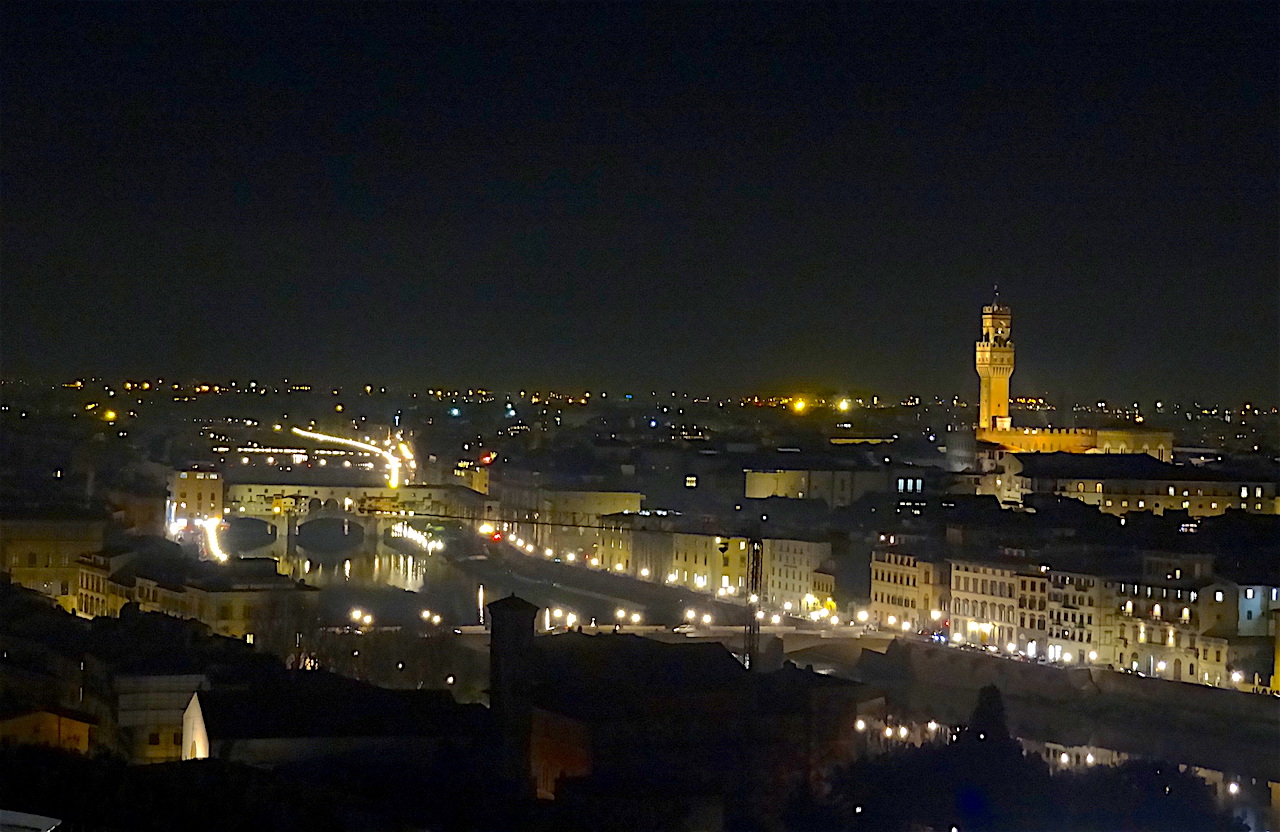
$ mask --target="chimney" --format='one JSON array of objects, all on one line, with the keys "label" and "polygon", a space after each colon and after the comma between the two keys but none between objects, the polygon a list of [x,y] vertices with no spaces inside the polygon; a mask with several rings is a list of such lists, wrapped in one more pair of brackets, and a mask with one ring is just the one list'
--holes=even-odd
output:
[{"label": "chimney", "polygon": [[522,793],[532,792],[530,757],[531,707],[528,691],[534,659],[534,626],[539,607],[513,595],[487,604],[490,623],[490,704],[499,732],[501,744],[501,772],[503,777],[519,788]]}]

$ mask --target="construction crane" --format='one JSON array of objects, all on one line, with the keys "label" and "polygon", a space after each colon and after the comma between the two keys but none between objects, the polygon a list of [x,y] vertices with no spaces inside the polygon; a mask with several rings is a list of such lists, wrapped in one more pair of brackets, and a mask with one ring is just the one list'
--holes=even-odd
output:
[{"label": "construction crane", "polygon": [[[761,523],[767,519],[767,515],[762,515],[760,520],[749,524],[744,535],[747,539],[747,550],[748,554],[746,595],[747,605],[747,617],[744,627],[743,660],[745,666],[750,670],[757,669],[760,652],[760,622],[763,617],[761,609],[762,591],[763,542],[761,532]],[[724,538],[719,546],[722,554],[728,550],[728,540]]]}]

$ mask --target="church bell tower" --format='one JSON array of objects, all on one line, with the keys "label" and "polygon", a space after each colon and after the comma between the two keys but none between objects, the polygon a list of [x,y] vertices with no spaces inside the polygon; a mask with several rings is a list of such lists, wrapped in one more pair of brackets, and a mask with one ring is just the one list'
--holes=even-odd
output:
[{"label": "church bell tower", "polygon": [[981,430],[1007,430],[1012,426],[1009,414],[1009,380],[1014,368],[1014,347],[1011,337],[1011,313],[1009,308],[999,303],[998,292],[992,304],[983,307],[981,339],[976,342],[975,364],[980,380],[980,413],[977,428]]}]

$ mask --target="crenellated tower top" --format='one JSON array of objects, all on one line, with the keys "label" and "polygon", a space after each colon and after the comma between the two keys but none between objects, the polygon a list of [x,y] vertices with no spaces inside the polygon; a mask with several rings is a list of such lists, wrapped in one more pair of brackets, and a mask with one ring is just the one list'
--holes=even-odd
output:
[{"label": "crenellated tower top", "polygon": [[1014,368],[1014,347],[1011,330],[1011,311],[1009,307],[1001,303],[997,289],[992,303],[983,307],[981,338],[976,342],[975,366],[980,379],[980,412],[977,427],[981,429],[996,430],[1008,429],[1011,424],[1009,414],[1009,380]]}]

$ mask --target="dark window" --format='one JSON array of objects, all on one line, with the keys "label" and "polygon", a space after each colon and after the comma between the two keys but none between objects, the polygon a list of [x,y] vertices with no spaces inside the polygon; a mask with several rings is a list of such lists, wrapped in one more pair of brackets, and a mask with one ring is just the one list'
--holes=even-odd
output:
[{"label": "dark window", "polygon": [[173,744],[180,747],[182,743],[182,732],[175,732],[173,735]]},{"label": "dark window", "polygon": [[149,736],[149,744],[153,746],[158,746],[160,743],[160,733],[151,733]]}]

